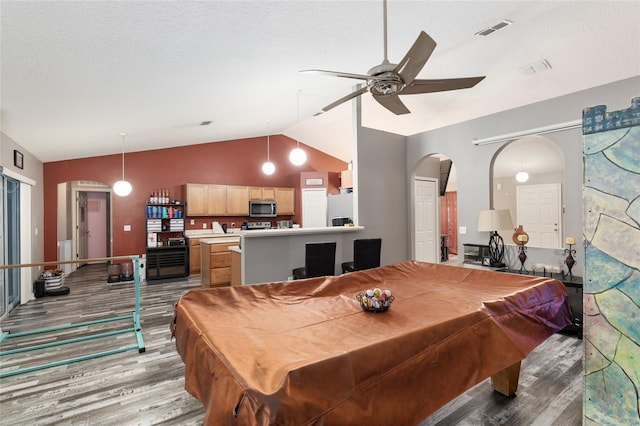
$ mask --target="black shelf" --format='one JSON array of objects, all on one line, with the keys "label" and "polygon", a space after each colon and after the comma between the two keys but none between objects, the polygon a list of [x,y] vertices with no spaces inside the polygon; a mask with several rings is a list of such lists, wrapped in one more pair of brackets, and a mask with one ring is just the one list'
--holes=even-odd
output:
[{"label": "black shelf", "polygon": [[[147,247],[146,251],[147,259],[147,267],[146,271],[147,281],[189,276],[189,265],[188,252],[184,237],[185,221],[184,215],[186,203],[182,202],[164,203],[151,203],[147,201],[145,205],[146,215]],[[155,239],[157,245],[151,245]]]}]

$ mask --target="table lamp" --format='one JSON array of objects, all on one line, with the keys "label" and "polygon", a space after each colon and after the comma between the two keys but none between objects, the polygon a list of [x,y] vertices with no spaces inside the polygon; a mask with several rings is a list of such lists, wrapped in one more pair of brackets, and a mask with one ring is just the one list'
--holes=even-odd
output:
[{"label": "table lamp", "polygon": [[503,267],[507,266],[503,263],[504,253],[504,242],[502,238],[498,233],[498,230],[513,229],[513,224],[509,209],[497,210],[492,209],[479,212],[478,223],[478,232],[491,232],[489,243],[489,251],[491,260],[490,267]]}]

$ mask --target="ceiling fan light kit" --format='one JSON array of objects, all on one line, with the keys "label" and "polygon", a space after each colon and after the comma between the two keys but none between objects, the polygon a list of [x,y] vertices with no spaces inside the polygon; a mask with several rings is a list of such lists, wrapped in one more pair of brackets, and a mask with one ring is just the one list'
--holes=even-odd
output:
[{"label": "ceiling fan light kit", "polygon": [[132,191],[132,186],[129,182],[125,180],[124,173],[124,140],[127,133],[121,133],[122,141],[122,180],[117,181],[113,186],[113,189],[116,195],[124,197],[130,195]]},{"label": "ceiling fan light kit", "polygon": [[403,59],[397,64],[390,63],[387,57],[387,1],[383,0],[384,58],[382,63],[371,68],[366,75],[313,69],[300,71],[318,73],[337,77],[357,79],[366,81],[366,86],[355,91],[322,108],[325,112],[368,91],[378,103],[396,115],[411,113],[400,99],[399,95],[421,94],[469,88],[474,86],[486,77],[479,77],[425,80],[416,78],[435,49],[436,43],[429,35],[422,31]]}]

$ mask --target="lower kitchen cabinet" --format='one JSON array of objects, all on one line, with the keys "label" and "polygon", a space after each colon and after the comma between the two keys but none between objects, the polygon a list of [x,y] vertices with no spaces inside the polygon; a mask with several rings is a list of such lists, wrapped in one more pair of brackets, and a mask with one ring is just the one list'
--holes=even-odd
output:
[{"label": "lower kitchen cabinet", "polygon": [[237,241],[222,243],[211,243],[201,242],[201,282],[203,287],[229,286],[231,282],[231,253],[229,247],[237,245]]},{"label": "lower kitchen cabinet", "polygon": [[201,246],[199,238],[188,238],[189,256],[189,274],[201,274]]},{"label": "lower kitchen cabinet", "polygon": [[147,248],[146,255],[146,277],[147,281],[169,278],[185,277],[189,274],[188,265],[188,252],[186,246],[178,246],[174,247],[168,246],[167,247]]}]

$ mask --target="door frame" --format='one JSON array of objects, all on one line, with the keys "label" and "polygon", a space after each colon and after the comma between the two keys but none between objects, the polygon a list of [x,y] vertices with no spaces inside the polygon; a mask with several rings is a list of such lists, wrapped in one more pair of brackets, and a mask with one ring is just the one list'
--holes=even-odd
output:
[{"label": "door frame", "polygon": [[[111,257],[113,252],[113,212],[111,207],[113,194],[112,188],[104,184],[81,181],[70,181],[71,191],[71,195],[72,202],[67,204],[70,211],[66,213],[71,215],[72,255],[74,259],[77,259],[78,249],[77,233],[78,221],[77,215],[78,207],[78,192],[103,192],[107,193],[107,201],[106,205],[107,211],[107,235],[106,239],[107,247],[107,257]],[[73,263],[71,272],[75,271],[80,265]]]}]

